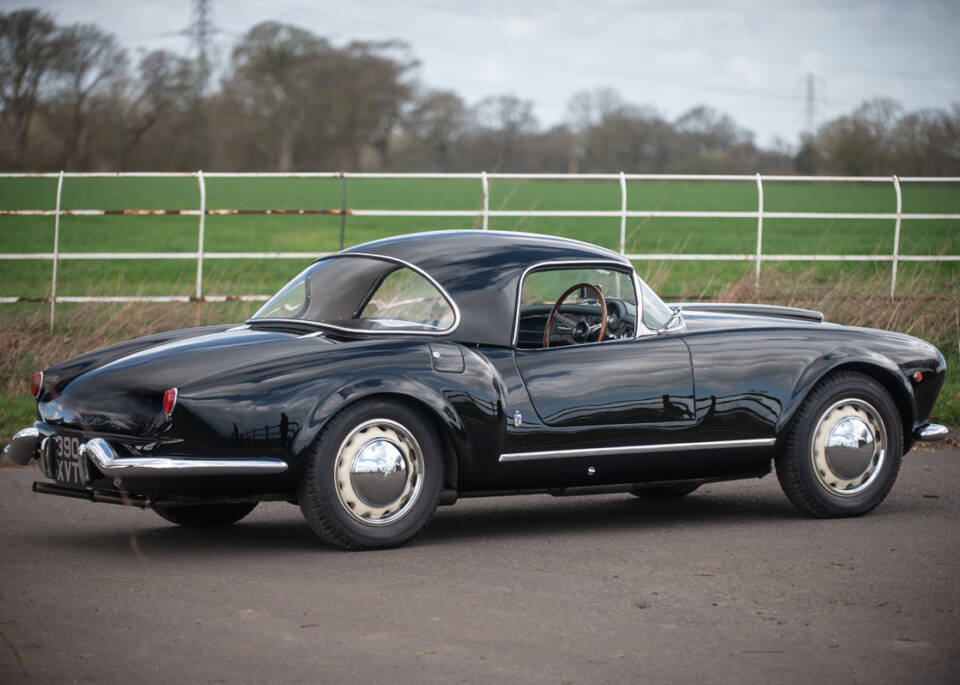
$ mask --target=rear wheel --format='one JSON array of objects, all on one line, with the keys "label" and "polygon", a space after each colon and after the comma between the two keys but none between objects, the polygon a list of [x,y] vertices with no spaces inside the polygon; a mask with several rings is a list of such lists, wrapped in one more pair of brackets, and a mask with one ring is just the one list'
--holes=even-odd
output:
[{"label": "rear wheel", "polygon": [[347,549],[373,549],[400,545],[420,531],[429,521],[436,508],[442,482],[443,466],[441,448],[433,427],[416,411],[394,402],[371,400],[350,406],[331,420],[311,447],[298,493],[299,504],[308,524],[326,542]]},{"label": "rear wheel", "polygon": [[903,450],[903,435],[900,415],[889,393],[874,379],[858,373],[842,372],[828,377],[814,388],[798,411],[789,430],[786,447],[775,459],[777,475],[785,494],[799,510],[816,517],[845,517],[865,514],[877,506],[887,495],[897,476]]},{"label": "rear wheel", "polygon": [[226,525],[234,523],[240,520],[250,513],[256,506],[257,502],[246,503],[197,504],[191,505],[153,505],[152,507],[157,514],[166,520],[179,525],[188,526],[201,526]]}]

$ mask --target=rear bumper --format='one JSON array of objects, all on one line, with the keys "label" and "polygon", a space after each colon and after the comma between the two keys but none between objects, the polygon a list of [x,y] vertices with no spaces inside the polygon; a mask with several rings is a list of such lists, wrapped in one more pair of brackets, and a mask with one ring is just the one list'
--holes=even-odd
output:
[{"label": "rear bumper", "polygon": [[[110,442],[102,438],[93,438],[80,445],[75,456],[83,481],[89,484],[102,475],[110,478],[187,476],[260,475],[282,474],[288,470],[287,461],[275,458],[214,458],[187,456],[120,456]],[[40,469],[49,477],[54,479],[56,455],[47,426],[42,431],[36,425],[18,431],[4,452],[10,460],[19,465],[27,465],[34,459],[39,459]]]},{"label": "rear bumper", "polygon": [[164,476],[208,476],[225,474],[236,475],[263,475],[284,473],[289,468],[285,461],[273,458],[251,459],[214,459],[190,457],[120,457],[109,443],[101,438],[95,438],[81,445],[79,455],[84,465],[92,465],[104,475],[119,478],[125,477]]},{"label": "rear bumper", "polygon": [[27,465],[32,460],[36,458],[40,434],[36,427],[31,426],[27,428],[22,429],[15,434],[11,442],[4,449],[4,454],[14,463],[20,465]]},{"label": "rear bumper", "polygon": [[915,429],[914,434],[915,439],[920,442],[937,442],[946,438],[949,433],[948,428],[942,425],[936,424],[928,424]]}]

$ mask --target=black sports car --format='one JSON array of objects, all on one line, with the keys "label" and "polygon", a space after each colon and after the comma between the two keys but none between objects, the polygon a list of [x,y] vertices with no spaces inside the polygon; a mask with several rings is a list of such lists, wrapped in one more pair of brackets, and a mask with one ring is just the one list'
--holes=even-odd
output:
[{"label": "black sports car", "polygon": [[193,328],[136,339],[85,354],[34,374],[31,382],[40,420],[16,434],[7,452],[17,464],[36,459],[48,480],[33,484],[36,492],[151,508],[167,520],[186,525],[233,523],[266,499],[298,503],[309,525],[326,541],[349,549],[397,546],[423,528],[439,504],[452,504],[459,497],[523,493],[577,494],[622,491],[643,497],[681,497],[705,482],[764,476],[773,464],[787,497],[804,513],[822,517],[862,515],[877,506],[891,488],[903,457],[916,440],[942,440],[947,429],[927,422],[945,375],[944,358],[932,345],[907,335],[827,324],[820,313],[784,307],[729,304],[664,305],[623,256],[582,242],[535,235],[479,231],[452,231],[395,237],[358,246],[313,262],[244,324]]}]

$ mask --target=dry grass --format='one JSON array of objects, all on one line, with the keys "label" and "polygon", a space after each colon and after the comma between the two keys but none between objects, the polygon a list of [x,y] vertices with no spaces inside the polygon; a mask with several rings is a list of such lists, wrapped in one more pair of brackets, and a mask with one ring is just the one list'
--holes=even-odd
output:
[{"label": "dry grass", "polygon": [[[841,274],[829,284],[811,286],[812,279],[804,275],[781,273],[764,274],[759,292],[755,287],[753,278],[742,279],[723,288],[713,299],[717,301],[766,303],[814,309],[823,312],[827,321],[849,325],[898,331],[942,344],[949,342],[954,354],[960,354],[960,293],[941,290],[935,292],[926,285],[927,280],[916,277],[910,282],[898,284],[898,292],[910,293],[890,299],[888,278],[865,278],[861,273]],[[946,354],[951,350],[941,350]]]}]

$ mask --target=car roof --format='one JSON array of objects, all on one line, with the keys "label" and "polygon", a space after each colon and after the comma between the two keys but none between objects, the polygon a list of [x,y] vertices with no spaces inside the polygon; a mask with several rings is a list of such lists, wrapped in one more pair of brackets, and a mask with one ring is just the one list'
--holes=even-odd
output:
[{"label": "car roof", "polygon": [[474,230],[440,231],[397,236],[358,245],[343,251],[349,254],[372,254],[401,260],[417,267],[439,283],[455,302],[461,313],[461,322],[450,337],[461,342],[509,346],[512,342],[513,324],[520,280],[527,269],[545,263],[583,262],[615,265],[629,269],[632,265],[625,257],[608,249],[571,239],[526,233]]}]

